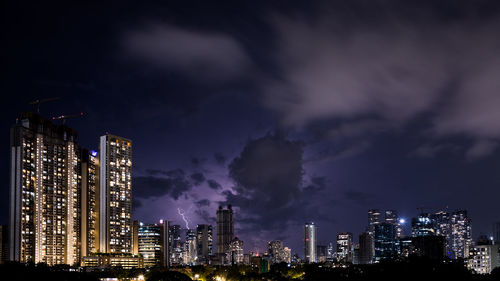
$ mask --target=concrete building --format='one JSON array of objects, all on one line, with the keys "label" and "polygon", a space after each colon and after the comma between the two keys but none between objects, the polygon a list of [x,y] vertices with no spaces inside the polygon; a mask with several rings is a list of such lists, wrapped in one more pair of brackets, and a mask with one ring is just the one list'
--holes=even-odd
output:
[{"label": "concrete building", "polygon": [[138,250],[139,254],[144,258],[144,267],[152,267],[159,266],[168,267],[169,256],[168,237],[168,221],[160,220],[160,222],[156,224],[146,224],[140,223],[138,231]]},{"label": "concrete building", "polygon": [[317,244],[316,239],[317,229],[316,225],[312,222],[310,223],[306,223],[304,227],[304,259],[306,263],[313,263],[317,262],[317,257],[316,248]]},{"label": "concrete building", "polygon": [[37,114],[29,112],[21,114],[11,131],[11,146],[9,237],[11,242],[9,246],[10,260],[24,262],[43,262],[50,265],[61,264],[74,264],[80,262],[80,233],[81,229],[80,218],[80,180],[79,175],[80,169],[79,148],[76,143],[77,135],[76,131],[64,125],[56,125]]},{"label": "concrete building", "polygon": [[100,251],[104,253],[132,253],[133,249],[132,240],[132,221],[131,217],[132,207],[132,143],[129,139],[109,134],[100,137],[100,205],[100,229],[99,233],[100,245]]},{"label": "concrete building", "polygon": [[374,254],[374,236],[372,235],[368,232],[363,232],[359,237],[359,256],[358,263],[361,264],[370,264],[373,262]]},{"label": "concrete building", "polygon": [[337,234],[337,261],[343,263],[352,263],[353,261],[353,240],[352,233],[346,232],[341,232]]},{"label": "concrete building", "polygon": [[228,261],[229,259],[230,264],[242,264],[244,261],[244,244],[242,240],[241,240],[237,237],[236,236],[230,244]]},{"label": "concrete building", "polygon": [[210,256],[213,255],[213,233],[211,225],[203,224],[198,224],[197,227],[197,235],[196,239],[197,249],[197,256],[199,264],[208,264],[210,260]]},{"label": "concrete building", "polygon": [[471,220],[468,218],[466,210],[459,210],[451,213],[450,225],[451,235],[451,241],[450,241],[453,258],[467,258],[469,255],[469,249],[472,245]]},{"label": "concrete building", "polygon": [[489,274],[495,268],[500,266],[499,249],[499,245],[497,244],[495,245],[481,245],[471,246],[469,249],[469,258],[467,262],[468,268],[479,274]]},{"label": "concrete building", "polygon": [[8,226],[4,225],[0,225],[0,264],[2,264],[7,261],[9,260],[9,256],[8,239],[9,239],[8,234]]},{"label": "concrete building", "polygon": [[81,204],[80,208],[81,212],[81,256],[86,256],[99,251],[99,171],[100,167],[99,163],[98,152],[85,149],[81,149]]},{"label": "concrete building", "polygon": [[225,257],[229,250],[230,244],[232,240],[233,242],[234,236],[234,232],[233,211],[231,205],[228,205],[227,209],[223,209],[220,205],[216,213],[217,219],[217,252],[221,257]]}]

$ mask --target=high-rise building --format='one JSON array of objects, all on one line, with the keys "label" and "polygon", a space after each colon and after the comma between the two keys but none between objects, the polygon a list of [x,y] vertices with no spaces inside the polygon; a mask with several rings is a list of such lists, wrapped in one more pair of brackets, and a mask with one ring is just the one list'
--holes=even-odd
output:
[{"label": "high-rise building", "polygon": [[479,274],[490,274],[493,269],[500,266],[499,247],[498,243],[497,245],[481,245],[471,246],[469,250],[469,255],[467,263],[468,268]]},{"label": "high-rise building", "polygon": [[229,253],[228,251],[229,256],[228,260],[229,260],[231,264],[239,264],[243,263],[244,259],[244,250],[243,246],[244,244],[242,240],[241,240],[237,237],[235,237],[231,242],[229,248]]},{"label": "high-rise building", "polygon": [[427,236],[432,236],[436,235],[436,228],[434,220],[431,214],[427,213],[420,213],[417,218],[413,218],[412,221],[412,236],[414,237]]},{"label": "high-rise building", "polygon": [[99,169],[99,163],[98,152],[85,149],[81,149],[81,229],[81,256],[83,257],[99,251]]},{"label": "high-rise building", "polygon": [[385,213],[385,222],[388,223],[392,224],[396,226],[397,233],[397,237],[400,238],[402,235],[402,228],[398,214],[396,210],[386,210]]},{"label": "high-rise building", "polygon": [[306,263],[313,263],[317,262],[316,243],[316,235],[317,229],[314,223],[312,222],[310,223],[306,223],[304,227],[304,259]]},{"label": "high-rise building", "polygon": [[374,251],[374,235],[373,235],[368,232],[363,232],[359,237],[359,245],[360,243],[359,252],[359,256],[358,263],[361,264],[371,264],[373,260],[375,252]]},{"label": "high-rise building", "polygon": [[450,222],[451,236],[451,249],[454,258],[467,258],[469,255],[469,249],[472,245],[471,220],[467,216],[467,210],[459,210],[452,213]]},{"label": "high-rise building", "polygon": [[452,255],[451,247],[450,243],[451,239],[450,220],[450,214],[447,212],[443,211],[439,211],[434,214],[431,217],[434,223],[435,229],[435,233],[437,236],[441,236],[445,237],[445,248],[446,256],[451,257]]},{"label": "high-rise building", "polygon": [[131,217],[132,207],[132,144],[131,140],[121,137],[107,134],[100,138],[100,225],[99,235],[100,243],[100,251],[108,253],[132,253],[132,221]]},{"label": "high-rise building", "polygon": [[270,241],[268,244],[268,251],[271,261],[272,264],[285,262],[286,263],[290,263],[291,259],[291,251],[288,247],[284,247],[282,241],[278,240],[273,240],[275,241]]},{"label": "high-rise building", "polygon": [[233,210],[230,204],[227,209],[223,209],[220,205],[216,213],[217,217],[217,252],[219,255],[224,256],[229,252],[229,246],[234,237],[234,233]]},{"label": "high-rise building", "polygon": [[334,246],[332,242],[329,242],[327,248],[327,258],[326,256],[327,261],[331,262],[335,261],[336,257],[336,254]]},{"label": "high-rise building", "polygon": [[183,263],[182,257],[183,247],[181,240],[181,230],[180,225],[172,225],[169,229],[170,234],[169,235],[170,264],[173,265],[178,265],[182,263]]},{"label": "high-rise building", "polygon": [[325,245],[317,245],[316,248],[316,261],[320,263],[325,262],[326,262],[327,254],[327,246]]},{"label": "high-rise building", "polygon": [[187,229],[186,232],[186,237],[184,245],[184,252],[183,256],[184,260],[184,264],[188,265],[192,265],[196,264],[197,260],[197,241],[196,243],[197,232],[193,229]]},{"label": "high-rise building", "polygon": [[339,232],[337,235],[337,260],[342,263],[352,263],[353,259],[353,240],[352,233],[346,232]]},{"label": "high-rise building", "polygon": [[368,226],[367,231],[371,234],[373,234],[374,233],[375,225],[379,224],[382,222],[381,219],[381,214],[380,210],[376,209],[372,209],[368,211]]},{"label": "high-rise building", "polygon": [[43,262],[50,265],[59,264],[74,264],[80,261],[80,233],[81,229],[80,218],[80,181],[79,174],[80,168],[79,149],[76,143],[77,133],[72,129],[64,125],[56,125],[34,113],[22,113],[11,131],[10,204],[9,234],[11,242],[9,248],[10,260],[24,262]]},{"label": "high-rise building", "polygon": [[147,267],[162,266],[167,267],[169,258],[168,248],[168,221],[161,220],[158,224],[147,224],[140,223],[138,231],[138,250],[139,254],[143,257],[144,261],[144,266]]},{"label": "high-rise building", "polygon": [[213,253],[213,239],[212,226],[205,224],[198,224],[197,227],[197,235],[196,239],[197,247],[197,251],[198,263],[202,264],[206,264],[210,262],[210,257]]},{"label": "high-rise building", "polygon": [[385,223],[376,224],[375,229],[374,239],[375,253],[374,257],[375,263],[383,259],[390,258],[394,257],[398,252],[397,233],[397,227],[393,224],[383,222]]},{"label": "high-rise building", "polygon": [[132,223],[132,254],[134,255],[138,255],[139,253],[139,234],[138,236],[139,228],[139,221],[137,220],[133,220]]},{"label": "high-rise building", "polygon": [[413,245],[412,253],[426,258],[438,261],[443,261],[445,257],[446,243],[446,238],[440,235],[438,236],[420,236],[412,237],[412,247]]}]

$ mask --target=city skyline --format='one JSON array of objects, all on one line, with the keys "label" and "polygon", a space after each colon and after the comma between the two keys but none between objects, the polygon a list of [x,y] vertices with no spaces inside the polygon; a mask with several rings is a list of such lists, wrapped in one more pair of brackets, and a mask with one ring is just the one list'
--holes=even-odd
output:
[{"label": "city skyline", "polygon": [[[100,149],[99,137],[109,134],[126,137],[134,143],[131,219],[151,223],[164,219],[189,230],[203,224],[213,226],[213,252],[217,252],[216,213],[219,206],[231,205],[234,210],[234,235],[244,242],[245,251],[264,252],[269,241],[280,240],[295,253],[303,254],[302,234],[305,221],[318,225],[318,245],[327,246],[341,232],[351,232],[355,242],[365,230],[367,210],[396,210],[405,221],[404,232],[410,234],[411,219],[418,216],[422,207],[429,213],[465,209],[472,220],[472,239],[491,234],[494,223],[500,221],[500,208],[495,199],[500,197],[499,102],[497,31],[500,27],[500,5],[486,1],[484,6],[461,1],[422,1],[402,4],[395,1],[371,1],[362,5],[340,1],[319,1],[314,3],[257,1],[251,4],[223,2],[215,4],[149,3],[138,7],[125,1],[117,10],[113,4],[64,6],[53,4],[32,4],[27,8],[13,2],[6,5],[4,45],[0,45],[8,72],[2,79],[0,90],[8,95],[5,109],[0,112],[3,152],[0,163],[0,225],[8,225],[9,202],[10,154],[8,133],[21,112],[40,110],[41,115],[58,125],[64,123],[78,132],[78,144],[90,151]],[[90,217],[87,228],[91,230],[94,223]],[[52,100],[41,103],[29,104],[47,98]]]}]

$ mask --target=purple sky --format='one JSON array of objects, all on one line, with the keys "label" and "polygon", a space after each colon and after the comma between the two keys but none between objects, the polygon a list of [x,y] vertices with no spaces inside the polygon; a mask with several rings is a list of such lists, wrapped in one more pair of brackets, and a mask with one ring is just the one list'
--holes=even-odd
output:
[{"label": "purple sky", "polygon": [[109,132],[132,139],[134,144],[134,218],[150,223],[162,218],[185,225],[178,211],[184,212],[191,228],[200,223],[214,223],[215,211],[220,204],[233,204],[236,215],[236,233],[245,243],[246,250],[263,250],[268,240],[280,239],[302,256],[302,226],[307,221],[314,221],[319,227],[319,241],[324,244],[334,240],[338,231],[351,231],[356,237],[366,228],[368,208],[395,209],[407,220],[417,214],[417,207],[423,206],[432,211],[449,206],[449,211],[466,208],[473,220],[473,235],[490,234],[494,221],[500,221],[500,153],[498,149],[500,133],[500,5],[493,1],[316,1],[311,2],[259,1],[245,4],[229,2],[177,1],[141,5],[127,2],[103,5],[85,4],[38,4],[22,6],[12,1],[6,5],[1,53],[6,69],[0,90],[9,94],[2,116],[4,157],[0,167],[3,181],[0,223],[7,224],[8,202],[8,131],[20,112],[31,109],[27,102],[40,98],[58,96],[62,99],[41,106],[46,117],[85,111],[87,116],[67,123],[79,132],[80,145],[96,149],[99,135]]}]

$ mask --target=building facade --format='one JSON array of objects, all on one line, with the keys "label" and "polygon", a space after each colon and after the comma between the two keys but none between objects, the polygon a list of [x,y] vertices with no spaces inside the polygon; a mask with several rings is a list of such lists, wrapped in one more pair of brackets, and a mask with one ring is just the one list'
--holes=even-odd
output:
[{"label": "building facade", "polygon": [[100,223],[99,240],[100,238],[100,251],[106,253],[132,253],[133,249],[132,244],[132,221],[131,217],[132,207],[132,142],[128,139],[108,134],[100,137]]},{"label": "building facade", "polygon": [[217,219],[217,253],[222,256],[224,256],[229,252],[229,248],[230,244],[234,237],[234,232],[233,211],[231,205],[228,205],[227,209],[223,209],[221,205],[216,213]]},{"label": "building facade", "polygon": [[50,265],[61,264],[74,264],[79,262],[80,258],[80,187],[81,179],[79,173],[80,168],[79,149],[76,143],[77,134],[74,130],[63,125],[56,125],[37,114],[28,112],[21,114],[11,131],[10,203],[9,226],[9,246],[10,260],[24,262],[43,262]]},{"label": "building facade", "polygon": [[197,234],[196,238],[197,250],[198,263],[203,264],[209,264],[210,258],[213,254],[213,233],[211,225],[203,224],[198,224],[197,227]]},{"label": "building facade", "polygon": [[352,233],[346,232],[341,232],[337,234],[337,261],[341,262],[342,263],[352,263],[353,261],[353,240]]},{"label": "building facade", "polygon": [[479,274],[490,274],[493,269],[500,266],[499,245],[478,245],[470,247],[469,252],[469,258],[467,262],[468,268]]},{"label": "building facade", "polygon": [[304,259],[306,263],[313,263],[317,262],[317,257],[316,248],[317,244],[316,239],[317,229],[316,225],[312,222],[310,223],[306,223],[304,227]]},{"label": "building facade", "polygon": [[161,266],[168,267],[169,256],[168,249],[169,251],[168,242],[168,221],[160,220],[160,222],[156,224],[146,224],[140,223],[138,230],[138,250],[139,254],[143,257],[145,267],[150,267]]},{"label": "building facade", "polygon": [[459,210],[452,213],[450,220],[450,228],[451,232],[450,235],[451,237],[450,246],[453,258],[467,258],[469,255],[469,249],[472,245],[471,220],[468,218],[466,210]]}]

